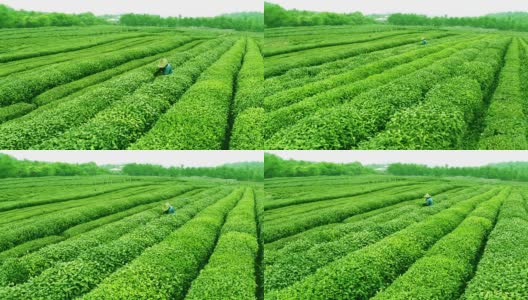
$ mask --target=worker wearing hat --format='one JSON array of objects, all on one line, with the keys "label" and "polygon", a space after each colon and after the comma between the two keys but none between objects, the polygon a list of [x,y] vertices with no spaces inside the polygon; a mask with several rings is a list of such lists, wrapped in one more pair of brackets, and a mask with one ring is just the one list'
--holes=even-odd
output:
[{"label": "worker wearing hat", "polygon": [[166,214],[174,214],[175,212],[175,210],[173,206],[167,202],[167,204],[166,202],[163,208],[163,213]]},{"label": "worker wearing hat", "polygon": [[431,196],[432,195],[429,195],[428,193],[424,195],[425,201],[425,206],[432,206],[433,204],[433,200]]},{"label": "worker wearing hat", "polygon": [[422,37],[421,42],[422,45],[427,45],[428,42],[427,41],[425,37]]},{"label": "worker wearing hat", "polygon": [[172,74],[173,70],[172,66],[171,66],[166,58],[161,58],[158,64],[158,70],[156,71],[156,75],[167,75]]}]

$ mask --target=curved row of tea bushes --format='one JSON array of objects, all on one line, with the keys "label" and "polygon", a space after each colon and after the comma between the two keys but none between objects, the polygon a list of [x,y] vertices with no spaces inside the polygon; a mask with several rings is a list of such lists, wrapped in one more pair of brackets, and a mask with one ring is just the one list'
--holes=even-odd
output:
[{"label": "curved row of tea bushes", "polygon": [[528,299],[528,276],[524,276],[528,273],[528,238],[528,193],[524,190],[521,195],[517,192],[513,192],[511,196],[505,201],[501,209],[497,223],[494,229],[490,235],[474,276],[471,281],[467,284],[465,291],[461,299],[468,300],[515,299]]},{"label": "curved row of tea bushes", "polygon": [[88,75],[96,73],[116,66],[131,60],[148,56],[161,52],[165,52],[194,40],[188,37],[183,37],[170,40],[166,40],[160,41],[154,45],[144,46],[125,50],[114,53],[102,54],[96,61],[92,58],[79,59],[72,62],[66,62],[50,66],[42,69],[37,72],[33,72],[16,74],[6,77],[0,85],[0,107],[19,102],[29,102],[40,93],[56,86],[70,82]]},{"label": "curved row of tea bushes", "polygon": [[64,101],[64,98],[78,91],[92,86],[110,79],[113,77],[129,71],[136,68],[150,64],[160,58],[165,57],[171,57],[171,65],[174,67],[181,65],[184,61],[184,60],[173,59],[175,54],[178,54],[178,52],[187,51],[204,42],[201,40],[196,40],[166,52],[127,62],[114,68],[108,69],[69,83],[55,87],[40,94],[33,99],[33,103],[42,106],[58,100]]},{"label": "curved row of tea bushes", "polygon": [[413,107],[396,112],[386,126],[385,130],[361,146],[361,148],[376,149],[459,149],[462,145],[470,123],[474,119],[476,111],[482,106],[483,98],[480,85],[476,80],[465,77],[455,77],[439,84],[428,92],[423,102]]},{"label": "curved row of tea bushes", "polygon": [[138,205],[159,201],[170,198],[183,193],[192,189],[191,187],[181,186],[174,186],[176,187],[162,189],[121,199],[117,199],[109,203],[103,199],[93,203],[88,206],[83,206],[58,213],[45,215],[21,226],[0,232],[0,251],[6,250],[21,243],[38,238],[59,233],[67,229],[72,226],[120,211]]},{"label": "curved row of tea bushes", "polygon": [[214,64],[201,74],[196,83],[189,88],[176,104],[166,111],[159,119],[149,132],[132,145],[129,149],[221,149],[226,148],[225,144],[230,110],[234,95],[234,88],[236,77],[242,62],[246,43],[246,39],[239,39],[232,48],[225,53]]},{"label": "curved row of tea bushes", "polygon": [[136,259],[108,277],[91,292],[85,295],[82,299],[99,299],[103,298],[120,299],[183,299],[193,279],[197,277],[202,267],[208,260],[213,251],[226,217],[231,209],[240,201],[244,189],[238,189],[229,196],[202,210],[193,218],[167,236],[159,243],[147,249]]},{"label": "curved row of tea bushes", "polygon": [[345,36],[340,39],[336,39],[329,41],[321,41],[314,43],[306,43],[277,47],[270,47],[266,48],[263,52],[263,57],[268,57],[307,50],[334,46],[355,44],[360,43],[370,42],[386,38],[408,34],[413,32],[403,31],[404,32],[398,31],[386,31],[374,34],[370,33],[366,34],[356,34],[352,36]]},{"label": "curved row of tea bushes", "polygon": [[[362,66],[369,63],[386,59],[392,56],[397,56],[407,52],[416,50],[417,44],[407,44],[378,51],[370,52],[347,58],[337,60],[314,66],[294,68],[279,76],[268,78],[265,81],[265,97],[269,97],[287,90],[295,88],[301,85],[318,81],[323,80],[329,76],[337,75]],[[464,36],[454,36],[441,38],[436,41],[437,46],[442,46],[446,44],[454,45],[463,40],[472,40],[475,38],[470,35]],[[428,52],[428,48],[422,49]]]},{"label": "curved row of tea bushes", "polygon": [[[47,47],[32,48],[28,51],[19,51],[12,53],[0,55],[0,63],[9,62],[18,60],[31,58],[71,51],[73,51],[90,48],[96,46],[114,42],[120,40],[130,39],[130,38],[147,36],[149,34],[141,33],[113,33],[109,36],[102,36],[103,38],[87,42],[85,37],[80,37],[78,40],[74,41],[67,39],[63,41],[61,39],[57,39],[56,29],[54,29],[53,37],[54,41],[51,45],[49,42],[50,37],[44,38],[46,39],[45,44],[52,47],[45,48]],[[21,44],[18,40],[16,44]],[[22,38],[26,40],[26,37]]]},{"label": "curved row of tea bushes", "polygon": [[[334,227],[324,231],[323,238],[332,237],[332,239],[323,242],[320,236],[315,236],[315,238],[298,240],[279,251],[266,251],[266,290],[278,290],[289,286],[313,273],[318,269],[348,254],[374,243],[411,225],[417,223],[454,205],[459,202],[474,197],[483,197],[472,193],[453,193],[448,195],[441,194],[435,197],[435,205],[426,209],[422,208],[422,199],[417,203],[399,208],[395,208],[388,212],[365,220]],[[497,194],[496,189],[486,193],[488,199]]]},{"label": "curved row of tea bushes", "polygon": [[236,91],[234,99],[232,114],[233,122],[229,144],[229,149],[250,150],[255,150],[262,149],[264,142],[262,129],[264,125],[265,116],[265,112],[263,108],[264,88],[264,65],[262,55],[258,46],[254,40],[249,39],[246,48],[243,64],[237,77]]},{"label": "curved row of tea bushes", "polygon": [[487,200],[488,196],[484,194],[479,197],[475,197],[458,203],[451,207],[423,221],[410,226],[376,243],[361,249],[331,263],[319,269],[313,274],[285,289],[267,294],[267,299],[368,299],[381,289],[387,286],[410,267],[415,261],[422,257],[425,251],[443,237],[453,230],[480,204]]},{"label": "curved row of tea bushes", "polygon": [[254,191],[248,188],[242,198],[234,209],[228,215],[213,253],[209,259],[206,266],[201,270],[199,275],[193,282],[185,299],[238,299],[242,300],[249,299],[255,299],[256,291],[256,259],[259,246],[257,238],[256,207]]},{"label": "curved row of tea bushes", "polygon": [[355,188],[351,190],[346,187],[343,188],[345,192],[340,192],[335,190],[330,193],[326,190],[325,193],[317,195],[311,195],[307,197],[298,197],[281,199],[271,202],[267,202],[264,204],[266,210],[271,210],[292,205],[335,199],[356,196],[366,194],[377,191],[382,190],[393,187],[403,186],[410,185],[410,182],[392,182],[382,182],[363,185]]},{"label": "curved row of tea bushes", "polygon": [[3,107],[0,107],[0,124],[9,120],[17,118],[26,114],[36,108],[36,105],[31,103],[22,102],[18,103],[17,103]]},{"label": "curved row of tea bushes", "polygon": [[281,222],[277,223],[269,221],[263,229],[263,238],[266,243],[298,233],[314,227],[330,223],[339,222],[351,216],[398,203],[404,201],[423,197],[423,191],[426,190],[433,194],[437,194],[454,188],[452,185],[443,185],[433,185],[425,187],[421,190],[401,193],[397,195],[389,194],[376,196],[357,202],[353,202],[343,205],[330,207],[323,210],[313,210],[308,214],[304,214],[301,218],[296,218],[287,223]]},{"label": "curved row of tea bushes", "polygon": [[[313,96],[291,105],[268,113],[264,131],[266,139],[270,139],[273,135],[280,134],[280,132],[286,130],[300,121],[305,118],[316,115],[319,110],[334,108],[340,107],[338,105],[350,101],[354,101],[354,98],[364,98],[369,95],[377,96],[376,93],[380,96],[389,97],[383,93],[384,86],[394,82],[401,82],[402,77],[413,77],[417,72],[426,73],[427,69],[433,67],[437,69],[442,67],[440,62],[453,60],[450,57],[454,55],[460,56],[464,53],[468,54],[472,52],[467,50],[474,48],[480,49],[484,48],[489,44],[485,41],[473,42],[461,43],[441,51],[413,61],[407,64],[396,67],[379,74],[374,75],[354,83],[336,88]],[[405,91],[399,91],[400,94]]]},{"label": "curved row of tea bushes", "polygon": [[234,122],[230,138],[229,149],[236,150],[255,150],[262,149],[264,144],[263,128],[265,120],[265,109],[261,107],[259,108],[249,108],[238,114]]},{"label": "curved row of tea bushes", "polygon": [[[132,93],[142,85],[154,80],[153,74],[156,69],[152,64],[123,74],[93,87],[86,92],[64,102],[59,101],[41,107],[22,117],[0,125],[0,149],[27,149],[35,146],[53,137],[61,134],[70,128],[82,124],[113,103]],[[199,55],[219,41],[213,41],[167,58],[176,63],[182,63]]]},{"label": "curved row of tea bushes", "polygon": [[[228,201],[236,201],[240,198],[241,190],[236,190],[222,199],[215,197],[205,197],[179,210],[175,214],[164,216],[132,231],[115,240],[87,250],[80,255],[74,260],[57,264],[47,269],[38,276],[32,278],[25,283],[10,287],[0,288],[0,298],[7,299],[13,299],[42,298],[69,299],[81,296],[89,292],[107,278],[115,278],[119,272],[114,273],[117,269],[124,270],[134,264],[129,263],[127,268],[122,267],[132,261],[137,262],[141,261],[138,257],[143,257],[148,249],[153,249],[160,247],[158,243],[165,241],[182,227],[189,228],[194,226],[188,225],[190,220],[204,211],[209,211]],[[158,275],[163,276],[164,272],[142,270],[140,276],[153,276]],[[173,261],[174,257],[162,256],[158,258],[161,258]],[[140,286],[127,284],[128,289],[138,288]],[[191,239],[196,242],[199,235],[193,234]],[[179,257],[185,261],[188,257]]]},{"label": "curved row of tea bushes", "polygon": [[355,82],[359,81],[376,74],[380,74],[392,68],[397,67],[403,64],[409,63],[421,58],[426,58],[427,56],[455,46],[461,43],[467,43],[467,41],[458,41],[454,43],[443,44],[428,48],[420,48],[397,55],[394,55],[381,60],[372,61],[342,73],[332,76],[328,76],[321,80],[309,83],[302,83],[301,81],[297,87],[282,91],[264,99],[264,106],[267,111],[272,111],[301,101],[306,98],[313,96],[344,85],[349,85]]},{"label": "curved row of tea bushes", "polygon": [[485,127],[480,139],[479,146],[480,149],[528,149],[527,130],[528,126],[527,117],[525,113],[526,103],[521,90],[523,85],[520,80],[521,70],[520,52],[518,39],[514,39],[506,55],[504,67],[501,70],[498,85],[491,99],[491,103],[488,109],[485,121]]},{"label": "curved row of tea bushes", "polygon": [[[266,143],[266,147],[271,147],[275,149],[287,149],[291,148],[302,149],[350,149],[357,146],[360,142],[367,140],[383,129],[386,124],[397,111],[414,106],[422,101],[425,93],[437,83],[456,76],[458,68],[466,62],[471,62],[481,54],[489,56],[485,49],[499,53],[507,44],[505,40],[500,40],[493,43],[480,43],[474,47],[462,51],[444,60],[438,61],[429,67],[422,69],[379,88],[367,92],[341,105],[321,111],[278,133]],[[500,61],[500,55],[495,54],[496,59]]]},{"label": "curved row of tea bushes", "polygon": [[[322,56],[316,49],[312,49],[310,53],[305,52],[300,55],[298,54],[294,57],[289,57],[287,61],[285,61],[285,57],[281,56],[273,57],[266,59],[265,76],[266,78],[280,75],[293,68],[299,67],[316,65],[335,60],[358,55],[363,53],[377,51],[411,43],[418,43],[416,34],[404,34],[398,36],[378,41],[368,43],[364,45],[360,44],[355,47],[336,46],[330,51],[324,52],[327,54]],[[440,38],[452,35],[448,33],[431,33],[430,38]]]},{"label": "curved row of tea bushes", "polygon": [[[0,77],[7,76],[11,74],[29,71],[30,72],[34,72],[43,67],[71,60],[89,58],[95,59],[99,55],[107,53],[119,51],[125,48],[135,47],[156,41],[153,37],[139,37],[130,39],[120,40],[105,44],[76,51],[59,53],[52,55],[47,55],[43,57],[36,57],[7,63],[3,64],[3,68],[0,71]],[[25,41],[35,48],[39,46],[30,43],[31,41]],[[32,67],[28,71],[28,66]]]},{"label": "curved row of tea bushes", "polygon": [[[74,259],[89,249],[93,248],[116,239],[141,226],[161,217],[159,204],[152,208],[125,218],[119,221],[104,225],[95,229],[58,243],[43,248],[35,252],[16,259],[7,260],[1,265],[0,272],[0,285],[2,286],[22,283],[39,274],[45,270],[60,262],[65,262]],[[181,209],[195,201],[205,197],[213,197],[217,194],[221,195],[225,195],[227,190],[210,189],[189,197],[185,194],[168,200],[177,210]]]},{"label": "curved row of tea bushes", "polygon": [[49,140],[38,146],[42,149],[124,149],[143,135],[149,128],[153,126],[163,113],[174,103],[191,87],[198,77],[226,51],[233,45],[234,41],[226,38],[221,44],[210,42],[196,48],[206,51],[194,57],[187,57],[186,61],[174,70],[173,74],[161,77],[150,83],[145,84],[139,88],[131,95],[116,101],[103,110],[99,112],[91,119],[80,126],[71,128],[63,134],[55,138]]},{"label": "curved row of tea bushes", "polygon": [[428,250],[423,257],[414,263],[403,275],[399,277],[385,290],[377,294],[373,299],[377,300],[386,299],[458,299],[467,281],[472,275],[479,258],[480,250],[484,245],[487,237],[494,225],[501,205],[508,197],[511,191],[505,190],[493,198],[481,204],[453,231],[441,239]]}]

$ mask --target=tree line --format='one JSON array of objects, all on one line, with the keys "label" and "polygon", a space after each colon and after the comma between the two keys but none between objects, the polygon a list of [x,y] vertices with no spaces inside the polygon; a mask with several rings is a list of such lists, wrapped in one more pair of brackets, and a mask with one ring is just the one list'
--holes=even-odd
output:
[{"label": "tree line", "polygon": [[203,176],[215,178],[235,179],[242,181],[262,181],[264,176],[263,164],[256,162],[248,162],[246,163],[228,164],[215,167],[186,167],[182,166],[178,167],[164,167],[159,165],[145,164],[128,164],[123,167],[122,173],[126,175],[137,176],[168,176],[172,177],[191,176]]},{"label": "tree line", "polygon": [[267,2],[264,3],[264,12],[265,26],[269,28],[274,27],[299,26],[331,25],[355,25],[376,23],[375,21],[362,15],[360,12],[349,13],[345,14],[326,12],[316,12],[296,10],[287,10],[279,5]]},{"label": "tree line", "polygon": [[474,167],[451,167],[447,166],[439,167],[430,167],[425,165],[415,164],[403,164],[399,163],[388,165],[387,172],[393,175],[412,176],[431,176],[444,177],[463,176],[493,179],[521,181],[528,181],[528,163],[523,163],[514,162],[510,163],[507,163]]},{"label": "tree line", "polygon": [[265,153],[264,173],[266,178],[279,177],[300,177],[305,176],[336,175],[353,175],[372,174],[376,172],[373,169],[362,166],[360,162],[348,163],[311,162],[296,160],[285,160],[275,155],[269,153]]},{"label": "tree line", "polygon": [[21,177],[65,176],[90,176],[108,174],[139,176],[169,176],[173,177],[188,176],[200,176],[229,179],[234,179],[244,181],[261,181],[264,177],[264,168],[262,163],[257,162],[253,162],[230,164],[214,167],[165,167],[157,165],[145,164],[125,164],[120,171],[111,171],[117,166],[99,166],[94,163],[87,163],[77,164],[54,162],[44,162],[25,160],[18,160],[8,155],[0,153],[0,178]]},{"label": "tree line", "polygon": [[[138,14],[124,14],[120,16],[119,24],[126,26],[150,26],[173,27],[204,27],[224,29],[231,29],[243,31],[263,31],[264,27],[264,14],[257,12],[242,12],[222,15],[214,17],[169,17],[163,18],[158,15]],[[26,28],[52,26],[79,26],[113,24],[104,17],[96,16],[91,13],[72,14],[60,13],[49,13],[19,10],[13,9],[5,5],[0,4],[0,28]]]},{"label": "tree line", "polygon": [[446,16],[436,17],[429,17],[424,15],[414,14],[406,14],[396,13],[398,14],[393,14],[388,17],[388,23],[394,25],[408,25],[431,26],[443,26],[447,27],[452,26],[461,26],[482,28],[519,31],[528,31],[528,13],[503,13],[477,17],[450,17]]},{"label": "tree line", "polygon": [[264,17],[262,13],[254,12],[247,12],[245,13],[236,13],[212,17],[184,17],[180,16],[176,17],[167,17],[163,18],[158,15],[140,14],[127,14],[121,15],[119,23],[126,26],[149,26],[172,27],[204,27],[224,29],[233,29],[241,31],[263,31],[264,27]]},{"label": "tree line", "polygon": [[17,10],[11,8],[5,5],[0,4],[0,28],[26,28],[52,26],[76,26],[95,25],[108,24],[107,21],[90,13],[73,14],[59,13],[46,13],[29,11]]},{"label": "tree line", "polygon": [[55,162],[57,163],[22,160],[18,160],[10,156],[4,154],[0,154],[0,178],[19,177],[32,177],[55,176],[88,176],[95,175],[110,174],[110,171],[104,168],[99,167],[94,163],[74,164]]}]

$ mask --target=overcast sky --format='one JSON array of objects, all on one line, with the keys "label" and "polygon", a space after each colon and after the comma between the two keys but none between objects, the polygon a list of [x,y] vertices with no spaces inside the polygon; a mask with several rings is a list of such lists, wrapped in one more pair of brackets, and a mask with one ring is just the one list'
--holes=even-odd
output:
[{"label": "overcast sky", "polygon": [[275,154],[285,159],[291,159],[311,161],[320,161],[344,163],[345,162],[359,162],[363,164],[383,164],[400,162],[401,163],[414,163],[423,164],[431,166],[442,166],[447,164],[451,166],[479,166],[491,163],[518,161],[528,161],[528,151],[266,151]]},{"label": "overcast sky", "polygon": [[18,159],[23,159],[52,162],[84,163],[89,162],[94,162],[100,165],[105,164],[144,163],[156,164],[166,166],[178,166],[182,165],[189,166],[216,166],[227,163],[255,161],[263,161],[263,156],[261,151],[0,151],[0,153],[4,153],[12,156]]},{"label": "overcast sky", "polygon": [[308,1],[304,0],[270,0],[269,2],[279,4],[288,9],[296,9],[316,11],[347,12],[359,11],[365,14],[382,13],[393,13],[397,12],[408,13],[416,13],[434,16],[448,15],[451,16],[479,16],[497,12],[516,11],[528,11],[528,1],[524,0],[312,0]]},{"label": "overcast sky", "polygon": [[214,16],[226,13],[248,11],[263,11],[263,0],[194,0],[190,1],[176,0],[69,0],[0,0],[0,3],[5,4],[13,8],[36,11],[74,13],[91,12],[97,15],[110,14],[137,13],[154,14],[164,16],[178,16],[178,15],[195,17],[200,16]]}]

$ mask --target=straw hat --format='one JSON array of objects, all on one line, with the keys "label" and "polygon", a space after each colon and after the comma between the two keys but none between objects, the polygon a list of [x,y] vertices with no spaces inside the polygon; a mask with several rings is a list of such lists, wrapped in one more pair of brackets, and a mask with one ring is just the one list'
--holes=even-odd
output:
[{"label": "straw hat", "polygon": [[431,197],[428,193],[423,196],[426,198],[427,198]]},{"label": "straw hat", "polygon": [[158,64],[159,69],[160,68],[163,68],[167,66],[168,64],[168,60],[165,58],[161,58]]},{"label": "straw hat", "polygon": [[170,208],[170,204],[168,202],[164,204],[164,210],[168,210]]}]

